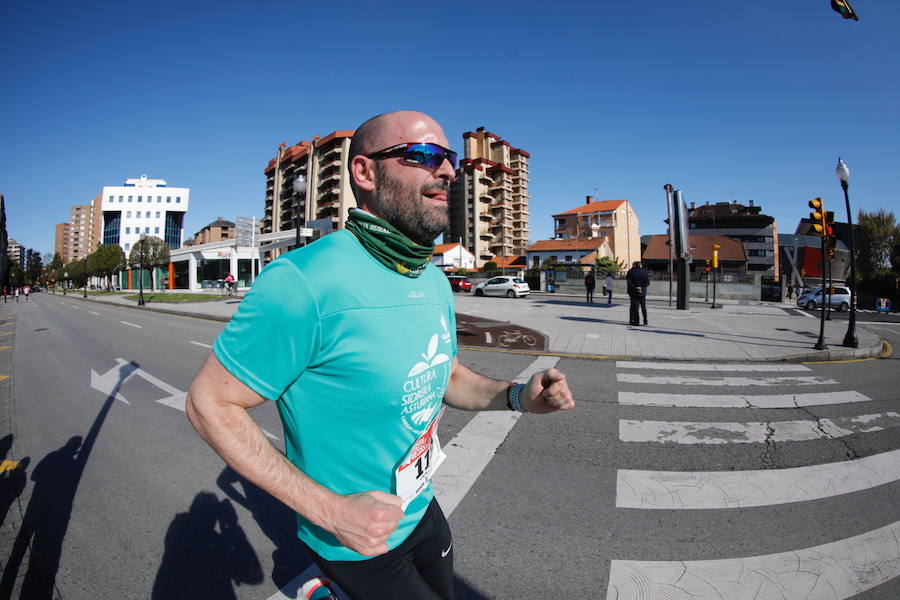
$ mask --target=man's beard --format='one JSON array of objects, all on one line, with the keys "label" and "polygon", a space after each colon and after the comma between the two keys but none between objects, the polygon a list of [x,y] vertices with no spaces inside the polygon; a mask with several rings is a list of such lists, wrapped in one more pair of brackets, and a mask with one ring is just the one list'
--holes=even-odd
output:
[{"label": "man's beard", "polygon": [[449,199],[449,183],[442,182],[416,189],[408,187],[386,175],[380,168],[376,173],[376,193],[372,205],[373,211],[380,217],[396,227],[414,242],[421,245],[430,245],[438,235],[447,228],[449,220],[447,207],[429,205],[421,199],[427,192],[440,190],[446,192]]}]

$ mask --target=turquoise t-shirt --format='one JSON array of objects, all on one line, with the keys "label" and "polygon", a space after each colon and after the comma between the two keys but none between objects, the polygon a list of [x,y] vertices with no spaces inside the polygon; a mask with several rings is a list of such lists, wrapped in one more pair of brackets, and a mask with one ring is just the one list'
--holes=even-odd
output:
[{"label": "turquoise t-shirt", "polygon": [[[340,231],[280,257],[264,269],[213,346],[216,357],[231,374],[265,398],[276,401],[284,426],[287,458],[312,479],[340,495],[374,490],[395,493],[394,471],[440,411],[457,348],[454,302],[448,279],[432,264],[417,278],[408,278],[388,269],[374,259],[348,231]],[[339,544],[333,535],[298,516],[298,537],[327,560],[362,560],[367,558]],[[433,495],[431,485],[405,508],[405,516],[387,543],[391,549],[403,542],[417,525]]]}]

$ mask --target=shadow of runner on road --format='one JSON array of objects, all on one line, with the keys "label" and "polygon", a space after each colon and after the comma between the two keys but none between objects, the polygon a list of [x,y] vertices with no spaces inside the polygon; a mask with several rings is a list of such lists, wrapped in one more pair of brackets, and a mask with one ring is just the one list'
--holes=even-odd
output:
[{"label": "shadow of runner on road", "polygon": [[245,479],[229,467],[226,467],[217,479],[217,484],[227,496],[250,512],[262,531],[276,547],[272,554],[273,564],[271,579],[280,590],[313,563],[308,548],[296,537],[296,519],[293,511],[281,502]]},{"label": "shadow of runner on road", "polygon": [[233,586],[244,584],[260,584],[263,580],[261,565],[243,530],[238,523],[237,515],[229,499],[220,500],[212,492],[201,492],[194,499],[188,512],[178,514],[171,523],[165,537],[165,550],[153,587],[152,600],[168,600],[206,598],[221,600],[237,599]]},{"label": "shadow of runner on road", "polygon": [[[11,433],[0,439],[0,525],[4,524],[11,509],[27,485],[27,469],[30,462],[29,456],[17,461],[8,459],[9,452],[12,448],[12,443],[14,438]],[[6,562],[2,559],[5,552],[0,552],[0,567]]]},{"label": "shadow of runner on road", "polygon": [[51,598],[59,594],[54,583],[59,568],[63,542],[67,532],[76,493],[86,465],[100,431],[119,390],[127,378],[139,366],[133,362],[120,366],[118,382],[105,401],[86,436],[73,436],[59,449],[49,453],[35,467],[31,475],[34,487],[18,533],[0,581],[0,598],[10,598],[18,585],[20,567],[28,554],[28,566],[21,584],[20,599]]}]

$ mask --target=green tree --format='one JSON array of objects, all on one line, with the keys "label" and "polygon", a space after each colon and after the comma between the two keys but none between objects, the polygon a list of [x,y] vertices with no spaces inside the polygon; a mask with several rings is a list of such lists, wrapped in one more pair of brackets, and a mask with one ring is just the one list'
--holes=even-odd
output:
[{"label": "green tree", "polygon": [[146,236],[137,242],[131,249],[128,259],[129,266],[134,267],[140,267],[141,263],[145,269],[149,268],[151,269],[164,266],[168,264],[170,260],[170,253],[169,246],[160,238],[153,236]]},{"label": "green tree", "polygon": [[40,282],[43,269],[43,263],[42,258],[39,252],[33,249],[27,249],[26,252],[25,278],[28,285],[34,285]]},{"label": "green tree", "polygon": [[616,274],[624,270],[624,261],[621,260],[617,261],[613,258],[609,257],[600,257],[595,260],[597,271],[601,273]]},{"label": "green tree", "polygon": [[493,261],[489,261],[484,264],[482,269],[483,273],[487,276],[489,276],[500,271],[499,270],[497,263]]},{"label": "green tree", "polygon": [[879,209],[873,212],[859,210],[856,240],[857,265],[862,276],[873,276],[881,270],[888,267],[891,263],[892,250],[900,239],[900,231],[893,212]]},{"label": "green tree", "polygon": [[124,252],[120,246],[116,244],[108,244],[106,245],[101,245],[95,252],[88,256],[88,271],[93,275],[105,277],[107,281],[107,289],[111,289],[111,277],[125,267],[125,256]]}]

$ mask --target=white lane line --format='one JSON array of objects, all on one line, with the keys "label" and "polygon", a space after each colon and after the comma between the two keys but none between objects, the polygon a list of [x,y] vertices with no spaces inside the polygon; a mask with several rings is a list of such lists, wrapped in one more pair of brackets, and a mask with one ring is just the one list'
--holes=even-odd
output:
[{"label": "white lane line", "polygon": [[618,404],[627,405],[705,408],[795,408],[805,406],[817,406],[871,401],[870,398],[856,391],[844,391],[798,394],[746,395],[718,395],[651,393],[627,392],[621,390],[618,394]]},{"label": "white lane line", "polygon": [[95,315],[100,316],[100,313],[93,311],[89,311],[89,313]]},{"label": "white lane line", "polygon": [[643,442],[714,445],[740,443],[777,443],[837,438],[855,434],[879,431],[900,426],[900,414],[892,412],[831,419],[761,422],[740,423],[736,422],[678,422],[623,420],[619,421],[619,438],[625,442]]},{"label": "white lane line", "polygon": [[120,321],[122,324],[137,328],[142,328],[142,326],[138,325],[125,321]]},{"label": "white lane line", "polygon": [[665,598],[726,598],[730,600],[747,600],[776,598],[780,600],[809,600],[815,598],[840,600],[855,596],[900,576],[900,520],[887,526],[852,537],[808,548],[772,554],[729,559],[686,561],[632,561],[615,559],[611,561],[607,600]]},{"label": "white lane line", "polygon": [[194,341],[191,341],[188,343],[192,344],[206,348],[211,349],[212,345]]},{"label": "white lane line", "polygon": [[616,368],[630,368],[648,370],[708,371],[719,372],[810,372],[811,368],[798,364],[773,365],[767,364],[712,364],[690,363],[656,362],[632,361],[616,361]]},{"label": "white lane line", "polygon": [[858,459],[803,467],[741,471],[669,471],[619,470],[617,474],[617,489],[616,506],[620,508],[659,509],[717,509],[767,506],[820,499],[868,489],[900,479],[900,449]]},{"label": "white lane line", "polygon": [[802,315],[805,317],[818,319],[821,316],[815,315],[814,315],[804,310],[798,308],[797,311]]},{"label": "white lane line", "polygon": [[[522,413],[507,411],[485,411],[476,415],[444,448],[447,457],[437,472],[433,481],[435,491],[445,515],[449,516],[467,493],[494,455],[498,446],[503,442]],[[538,358],[515,378],[515,382],[524,383],[535,373],[555,366],[560,357],[543,356]]]},{"label": "white lane line", "polygon": [[683,376],[647,376],[639,374],[625,373],[617,373],[617,381],[624,383],[681,386],[720,386],[731,387],[735,386],[744,387],[757,386],[766,387],[792,385],[814,385],[837,384],[836,380],[812,376],[758,377],[705,377]]}]

